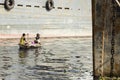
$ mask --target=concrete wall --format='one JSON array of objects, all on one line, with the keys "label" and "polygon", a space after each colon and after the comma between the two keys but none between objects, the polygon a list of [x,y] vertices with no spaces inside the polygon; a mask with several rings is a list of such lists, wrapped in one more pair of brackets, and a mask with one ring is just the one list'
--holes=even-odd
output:
[{"label": "concrete wall", "polygon": [[[99,76],[103,76],[110,77],[110,76],[119,77],[120,75],[120,49],[119,51],[120,47],[120,8],[118,4],[117,4],[115,0],[113,0],[115,2],[112,2],[112,0],[96,0],[92,0],[92,4],[93,18],[93,55],[94,59],[93,57],[94,64],[93,62],[94,68],[94,76],[99,77]],[[113,75],[111,75],[111,50],[112,46],[111,48],[111,43],[113,27],[114,27],[115,32],[113,33],[115,33],[114,40],[115,43],[114,48],[115,54],[114,54],[112,59],[114,59],[113,68]],[[114,8],[113,10],[113,6],[114,4]],[[114,22],[114,26],[113,24]]]}]

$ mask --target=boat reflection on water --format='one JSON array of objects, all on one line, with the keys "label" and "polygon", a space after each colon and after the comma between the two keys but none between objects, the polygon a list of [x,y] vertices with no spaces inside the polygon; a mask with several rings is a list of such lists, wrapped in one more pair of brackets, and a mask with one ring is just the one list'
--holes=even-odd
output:
[{"label": "boat reflection on water", "polygon": [[[19,74],[19,76],[22,76],[21,79],[27,78],[30,77],[33,79],[36,78],[34,79],[41,80],[69,80],[69,78],[67,76],[64,64],[65,62],[66,61],[68,60],[64,59],[51,59],[46,56],[47,57],[43,59],[41,56],[45,55],[50,53],[51,52],[46,53],[45,51],[41,52],[41,48],[35,48],[37,49],[28,50],[24,50],[20,49],[19,52],[19,71],[20,69]],[[54,67],[55,63],[59,64],[63,63],[63,67],[59,66],[61,65],[56,65],[56,68],[55,65]],[[30,55],[33,54],[32,56]],[[20,67],[21,65],[21,69]],[[30,58],[31,57],[33,58]],[[39,58],[40,57],[42,58]],[[23,77],[24,75],[24,78]]]},{"label": "boat reflection on water", "polygon": [[26,50],[19,50],[19,55],[20,61],[19,59],[20,64],[25,64],[25,58],[27,57],[28,53],[28,51]]},{"label": "boat reflection on water", "polygon": [[23,63],[24,63],[25,59],[29,58],[29,56],[28,56],[30,52],[32,52],[34,56],[34,60],[36,63],[38,55],[40,54],[39,51],[41,48],[34,48],[32,49],[19,49],[19,54],[20,62]]},{"label": "boat reflection on water", "polygon": [[27,50],[19,50],[19,56],[20,58],[24,58],[27,57]]}]

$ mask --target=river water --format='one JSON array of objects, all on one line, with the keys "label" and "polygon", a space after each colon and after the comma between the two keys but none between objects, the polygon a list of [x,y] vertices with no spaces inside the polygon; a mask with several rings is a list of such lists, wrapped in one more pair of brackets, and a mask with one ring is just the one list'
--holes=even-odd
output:
[{"label": "river water", "polygon": [[17,39],[0,39],[0,80],[93,80],[92,75],[92,52],[92,39],[90,38],[64,38],[62,39],[42,39],[41,42],[42,46],[39,48],[35,49],[23,50],[19,50],[19,48],[18,44],[19,40]]}]

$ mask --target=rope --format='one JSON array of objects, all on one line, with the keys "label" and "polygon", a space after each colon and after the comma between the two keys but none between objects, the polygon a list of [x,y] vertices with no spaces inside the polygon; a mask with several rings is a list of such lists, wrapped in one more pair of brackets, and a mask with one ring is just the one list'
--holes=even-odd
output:
[{"label": "rope", "polygon": [[119,6],[120,8],[120,2],[117,0],[115,0],[116,2]]}]

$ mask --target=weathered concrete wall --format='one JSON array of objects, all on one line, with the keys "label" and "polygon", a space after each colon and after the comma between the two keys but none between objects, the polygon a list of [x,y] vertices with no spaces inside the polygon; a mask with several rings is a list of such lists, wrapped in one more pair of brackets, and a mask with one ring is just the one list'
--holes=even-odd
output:
[{"label": "weathered concrete wall", "polygon": [[[99,77],[99,76],[103,76],[110,77],[111,75],[111,43],[113,27],[113,22],[115,25],[114,24],[115,34],[114,39],[115,41],[114,49],[115,53],[113,58],[114,59],[113,68],[113,75],[111,76],[120,77],[120,8],[118,4],[117,4],[115,0],[113,0],[115,2],[112,2],[112,0],[96,0],[92,0],[93,19],[93,57],[94,57],[93,59],[94,63],[93,61],[94,69],[94,76]],[[114,4],[114,8],[113,10],[113,6]],[[114,17],[116,18],[113,18]]]}]

